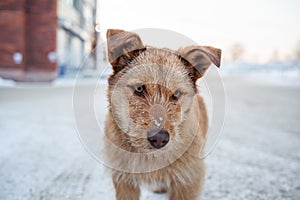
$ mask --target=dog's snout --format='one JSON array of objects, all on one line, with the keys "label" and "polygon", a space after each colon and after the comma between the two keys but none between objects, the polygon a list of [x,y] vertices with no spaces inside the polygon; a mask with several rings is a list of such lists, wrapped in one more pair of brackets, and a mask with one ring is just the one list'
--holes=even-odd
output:
[{"label": "dog's snout", "polygon": [[152,130],[150,131],[149,131],[147,136],[148,140],[152,146],[158,149],[164,147],[169,141],[169,133],[167,131],[163,130]]}]

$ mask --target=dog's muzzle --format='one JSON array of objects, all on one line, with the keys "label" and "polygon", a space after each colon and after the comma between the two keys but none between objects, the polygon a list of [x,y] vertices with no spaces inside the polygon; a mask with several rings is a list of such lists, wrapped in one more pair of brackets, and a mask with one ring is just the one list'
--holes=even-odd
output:
[{"label": "dog's muzzle", "polygon": [[167,131],[163,130],[152,130],[148,132],[147,137],[148,140],[152,147],[159,149],[165,146],[169,141],[169,133]]}]

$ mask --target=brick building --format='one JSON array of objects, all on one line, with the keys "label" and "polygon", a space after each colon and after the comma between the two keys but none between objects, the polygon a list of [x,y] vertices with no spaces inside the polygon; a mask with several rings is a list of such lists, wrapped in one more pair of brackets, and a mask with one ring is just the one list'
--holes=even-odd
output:
[{"label": "brick building", "polygon": [[[0,77],[22,81],[49,81],[53,80],[60,74],[66,73],[66,71],[76,71],[79,67],[82,60],[92,49],[95,46],[96,36],[94,29],[96,21],[96,0],[0,0]],[[91,65],[96,64],[92,56]]]}]

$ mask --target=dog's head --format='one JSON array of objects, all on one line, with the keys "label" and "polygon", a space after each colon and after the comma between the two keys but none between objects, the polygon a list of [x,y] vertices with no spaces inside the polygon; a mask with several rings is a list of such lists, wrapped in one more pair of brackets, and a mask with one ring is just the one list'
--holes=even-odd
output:
[{"label": "dog's head", "polygon": [[203,76],[208,67],[213,63],[218,67],[220,63],[221,50],[207,46],[190,46],[175,51],[145,46],[137,34],[120,30],[113,30],[111,29],[107,31],[107,39],[108,59],[111,64],[113,69],[113,74],[108,78],[109,86],[108,95],[111,111],[115,122],[123,133],[127,135],[128,145],[140,152],[146,152],[152,149],[166,148],[174,141],[179,140],[185,135],[180,134],[182,125],[187,118],[194,97],[197,92],[196,81]]}]

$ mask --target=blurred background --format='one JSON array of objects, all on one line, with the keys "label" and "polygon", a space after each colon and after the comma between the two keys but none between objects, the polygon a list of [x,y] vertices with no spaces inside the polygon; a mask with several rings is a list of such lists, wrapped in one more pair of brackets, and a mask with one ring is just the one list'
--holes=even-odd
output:
[{"label": "blurred background", "polygon": [[11,1],[13,0],[2,0],[0,4],[1,14],[1,21],[0,26],[1,30],[0,41],[2,45],[0,50],[1,54],[0,76],[4,78],[11,79],[18,81],[51,81],[66,74],[77,72],[82,61],[88,56],[90,61],[84,67],[94,69],[96,66],[96,54],[89,56],[97,45],[98,35],[95,29],[97,21],[97,2],[93,0],[86,1],[76,0],[30,1],[24,0]]},{"label": "blurred background", "polygon": [[[73,88],[75,84],[82,102],[91,102],[87,98],[90,91],[94,91],[95,85],[99,83],[95,97],[101,103],[95,112],[102,128],[105,119],[106,109],[106,78],[111,71],[105,56],[105,33],[108,28],[131,30],[147,28],[158,28],[170,30],[180,33],[201,45],[209,45],[223,49],[222,62],[217,79],[222,78],[222,84],[212,84],[212,88],[222,94],[225,88],[226,98],[225,102],[226,114],[223,127],[222,136],[213,151],[206,159],[207,168],[206,181],[202,197],[208,199],[238,200],[243,199],[274,199],[296,200],[300,199],[300,79],[300,0],[261,0],[193,1],[83,0],[0,0],[0,199],[114,199],[114,190],[110,178],[104,168],[86,152],[76,134],[76,126],[73,113]],[[143,189],[142,199],[168,199],[163,195],[154,194]],[[209,96],[203,89],[203,80],[197,82],[203,97]]]},{"label": "blurred background", "polygon": [[[223,61],[224,71],[239,72],[250,69],[264,71],[268,69],[269,75],[278,78],[284,78],[281,76],[290,76],[289,78],[299,78],[300,41],[299,14],[298,9],[300,5],[299,1],[295,0],[279,1],[263,1],[231,0],[224,2],[214,1],[201,1],[175,2],[165,1],[141,2],[137,0],[123,1],[113,0],[109,1],[83,0],[32,1],[24,0],[15,1],[11,0],[2,0],[0,5],[1,12],[0,31],[0,61],[0,76],[4,79],[10,79],[18,81],[52,81],[58,78],[73,76],[79,71],[83,71],[88,76],[93,74],[93,70],[99,71],[106,64],[104,48],[94,49],[105,40],[105,33],[108,28],[115,28],[129,30],[145,28],[159,28],[172,30],[187,36],[200,45],[209,45],[223,48]],[[84,67],[80,65],[85,61]]]}]

